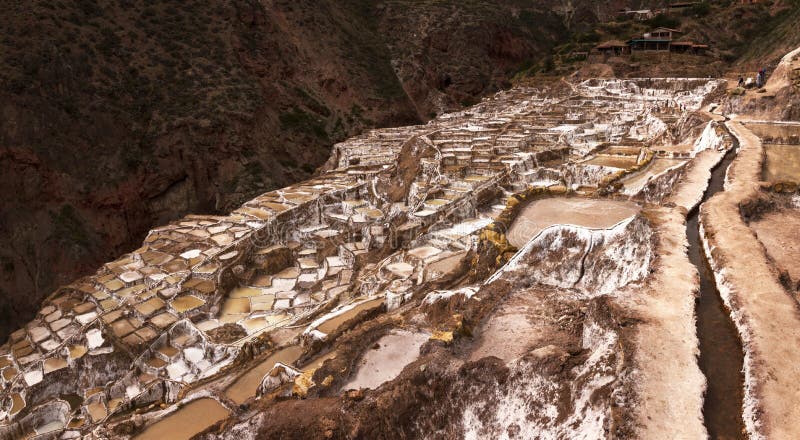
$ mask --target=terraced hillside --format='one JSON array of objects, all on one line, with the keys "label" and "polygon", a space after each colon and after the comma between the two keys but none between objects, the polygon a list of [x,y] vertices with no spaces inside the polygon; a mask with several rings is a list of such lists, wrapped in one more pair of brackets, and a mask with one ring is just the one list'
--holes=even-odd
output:
[{"label": "terraced hillside", "polygon": [[270,1],[190,1],[186,2],[81,0],[67,1],[4,2],[4,29],[0,44],[0,181],[2,206],[0,221],[0,336],[29,319],[46,292],[135,247],[149,228],[190,212],[225,213],[257,194],[307,178],[328,158],[332,144],[367,128],[413,124],[507,86],[507,78],[527,59],[543,56],[566,31],[561,20],[545,6],[510,0],[488,7],[482,2]]},{"label": "terraced hillside", "polygon": [[[627,436],[666,433],[663,403],[681,404],[680,428],[689,437],[705,433],[701,411],[703,377],[694,362],[697,347],[691,310],[697,282],[692,277],[675,279],[674,263],[689,264],[681,245],[666,241],[702,193],[704,185],[678,183],[712,166],[732,144],[722,128],[698,110],[722,81],[703,79],[591,80],[576,84],[558,83],[547,89],[512,88],[463,111],[443,114],[429,124],[371,131],[336,144],[327,171],[309,180],[257,196],[226,216],[192,215],[150,231],[140,248],[55,291],[30,323],[13,333],[2,351],[4,436],[51,433],[144,438],[187,437],[211,428],[213,436],[236,437],[242,430],[268,438],[348,437],[390,435],[421,437],[443,428],[448,436],[499,435],[509,424],[500,415],[526,413],[543,404],[553,410],[513,422],[521,436],[544,431],[556,436],[599,435],[608,430]],[[421,381],[436,387],[433,395],[423,398],[417,385]],[[656,386],[667,377],[684,388],[674,391]],[[378,415],[385,423],[364,423]],[[480,375],[480,387],[469,386]]]}]

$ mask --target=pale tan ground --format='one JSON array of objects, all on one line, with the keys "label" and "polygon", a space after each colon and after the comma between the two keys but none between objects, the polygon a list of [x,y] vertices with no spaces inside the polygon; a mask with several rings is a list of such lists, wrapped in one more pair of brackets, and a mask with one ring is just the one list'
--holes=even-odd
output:
[{"label": "pale tan ground", "polygon": [[700,202],[711,177],[711,171],[715,165],[721,161],[725,153],[723,152],[708,149],[701,152],[687,166],[686,170],[670,196],[665,202],[672,203],[683,208],[688,212],[696,205]]},{"label": "pale tan ground", "polygon": [[637,156],[599,156],[582,163],[587,164],[604,166],[625,169],[631,168],[637,164]]},{"label": "pale tan ground", "polygon": [[790,72],[794,69],[800,68],[800,48],[797,48],[784,56],[779,63],[775,70],[770,76],[765,86],[767,93],[775,94],[782,89],[789,87],[791,84],[789,77]]},{"label": "pale tan ground", "polygon": [[299,357],[303,351],[300,346],[291,346],[286,348],[282,349],[271,355],[265,360],[245,373],[231,385],[228,388],[225,392],[226,396],[238,404],[243,403],[256,394],[257,389],[266,373],[267,373],[274,367],[275,363],[280,362],[286,364],[293,364]]},{"label": "pale tan ground", "polygon": [[760,138],[764,139],[766,136],[774,139],[787,139],[794,136],[800,136],[800,125],[776,124],[752,122],[749,122],[745,124],[747,128]]},{"label": "pale tan ground", "polygon": [[764,180],[771,182],[800,182],[800,145],[765,145],[766,161],[764,171]]},{"label": "pale tan ground", "polygon": [[[707,436],[702,413],[705,378],[699,368],[696,358],[699,350],[695,324],[695,292],[699,287],[699,279],[695,268],[688,259],[685,229],[685,211],[677,209],[658,208],[644,212],[658,237],[656,270],[644,287],[628,292],[624,300],[644,321],[637,325],[634,360],[639,372],[632,382],[641,400],[636,407],[637,424],[640,428],[637,437],[644,439],[701,439]],[[704,191],[698,187],[689,187],[689,190]]]},{"label": "pale tan ground", "polygon": [[[749,90],[742,96],[740,106],[743,108],[751,107],[752,101],[759,101],[765,99],[772,99],[777,95],[784,93],[788,93],[791,89],[791,72],[795,69],[800,68],[800,47],[785,55],[770,76],[764,88],[764,92],[760,93],[755,90]],[[781,114],[782,107],[777,105],[770,104],[765,106],[764,110],[752,114],[737,116],[736,120],[740,120],[744,118],[762,119],[774,119]],[[755,72],[752,74],[755,79]]]},{"label": "pale tan ground", "polygon": [[651,177],[658,175],[670,168],[681,164],[685,162],[685,159],[655,158],[648,165],[645,169],[625,177],[621,182],[625,188],[628,195],[640,191]]},{"label": "pale tan ground", "polygon": [[196,434],[204,430],[215,423],[228,417],[230,412],[217,401],[209,398],[202,398],[191,402],[148,428],[134,439],[139,440],[174,440],[189,439]]},{"label": "pale tan ground", "polygon": [[377,343],[379,347],[368,350],[358,364],[356,373],[352,380],[343,386],[342,389],[376,388],[385,382],[398,376],[407,365],[419,357],[419,349],[430,338],[428,333],[398,330],[382,337]]},{"label": "pale tan ground", "polygon": [[764,246],[768,254],[780,270],[784,270],[788,272],[791,279],[796,281],[800,279],[800,210],[789,209],[768,213],[757,221],[750,223],[759,240]]},{"label": "pale tan ground", "polygon": [[704,204],[700,215],[712,253],[712,266],[718,274],[716,279],[730,289],[731,304],[738,329],[747,331],[744,347],[749,368],[745,379],[757,389],[746,388],[745,402],[755,399],[759,410],[763,433],[767,438],[784,439],[800,439],[800,359],[800,316],[797,303],[784,291],[755,234],[741,219],[738,204],[757,193],[762,162],[763,148],[758,138],[739,122],[728,122],[728,126],[740,141],[740,150],[728,173],[730,181],[724,192],[719,193]]},{"label": "pale tan ground", "polygon": [[508,241],[514,246],[521,248],[533,237],[545,228],[557,224],[565,224],[593,228],[609,228],[622,221],[637,214],[640,210],[639,206],[631,202],[594,199],[570,198],[557,197],[532,201],[519,215],[512,224],[508,234]]}]

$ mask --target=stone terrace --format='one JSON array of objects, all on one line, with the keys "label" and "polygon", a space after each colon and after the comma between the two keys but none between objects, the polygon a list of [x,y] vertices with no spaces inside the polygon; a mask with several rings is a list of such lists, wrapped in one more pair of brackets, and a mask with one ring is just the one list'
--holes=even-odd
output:
[{"label": "stone terrace", "polygon": [[[111,416],[158,401],[174,402],[180,392],[232,365],[244,352],[258,350],[259,338],[280,327],[305,325],[308,338],[325,338],[325,332],[319,330],[333,314],[319,314],[351,299],[382,298],[390,309],[457,267],[476,244],[478,235],[505,207],[510,196],[532,186],[571,188],[591,194],[621,172],[642,166],[651,156],[649,147],[689,109],[698,110],[702,97],[719,84],[708,80],[592,80],[572,86],[559,96],[546,96],[531,87],[501,92],[464,111],[443,115],[426,125],[373,130],[334,146],[335,168],[304,182],[258,196],[226,216],[189,216],[151,231],[140,248],[102,267],[94,274],[59,289],[44,302],[36,318],[13,334],[0,351],[0,436],[63,430],[84,433]],[[414,144],[426,151],[414,164],[418,168],[401,200],[393,202],[381,185],[397,176],[399,158]]]}]

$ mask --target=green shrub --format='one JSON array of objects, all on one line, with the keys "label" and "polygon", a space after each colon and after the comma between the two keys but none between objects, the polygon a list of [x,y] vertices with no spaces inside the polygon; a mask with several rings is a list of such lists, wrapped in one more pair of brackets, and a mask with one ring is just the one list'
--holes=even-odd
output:
[{"label": "green shrub", "polygon": [[710,14],[711,9],[711,5],[705,1],[694,5],[684,11],[684,16],[697,17],[704,17]]},{"label": "green shrub", "polygon": [[681,23],[680,19],[676,18],[663,14],[659,14],[645,22],[652,27],[664,27],[669,28],[676,29],[680,27]]},{"label": "green shrub", "polygon": [[51,220],[54,226],[54,235],[65,242],[75,244],[86,249],[91,244],[90,236],[85,227],[83,222],[79,217],[74,207],[65,203],[58,212],[50,211]]},{"label": "green shrub", "polygon": [[315,136],[321,139],[327,138],[327,133],[322,120],[311,115],[296,107],[290,111],[281,113],[279,117],[282,128]]}]

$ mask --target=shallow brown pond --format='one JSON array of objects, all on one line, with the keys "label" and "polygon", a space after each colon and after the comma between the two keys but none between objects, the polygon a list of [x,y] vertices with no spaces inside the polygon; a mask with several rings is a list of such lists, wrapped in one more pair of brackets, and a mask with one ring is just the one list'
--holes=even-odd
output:
[{"label": "shallow brown pond", "polygon": [[244,403],[251,397],[255,396],[257,389],[266,373],[272,369],[276,363],[292,364],[299,358],[303,351],[300,346],[291,346],[276,352],[244,374],[231,385],[228,388],[225,393],[229,398],[238,404]]},{"label": "shallow brown pond", "polygon": [[790,145],[768,144],[764,146],[766,155],[766,159],[764,165],[763,177],[765,181],[772,182],[800,182],[800,145]]},{"label": "shallow brown pond", "polygon": [[189,439],[215,423],[228,417],[230,412],[217,401],[210,398],[202,398],[191,402],[151,426],[134,438],[138,440],[162,440],[167,439],[174,440]]}]

